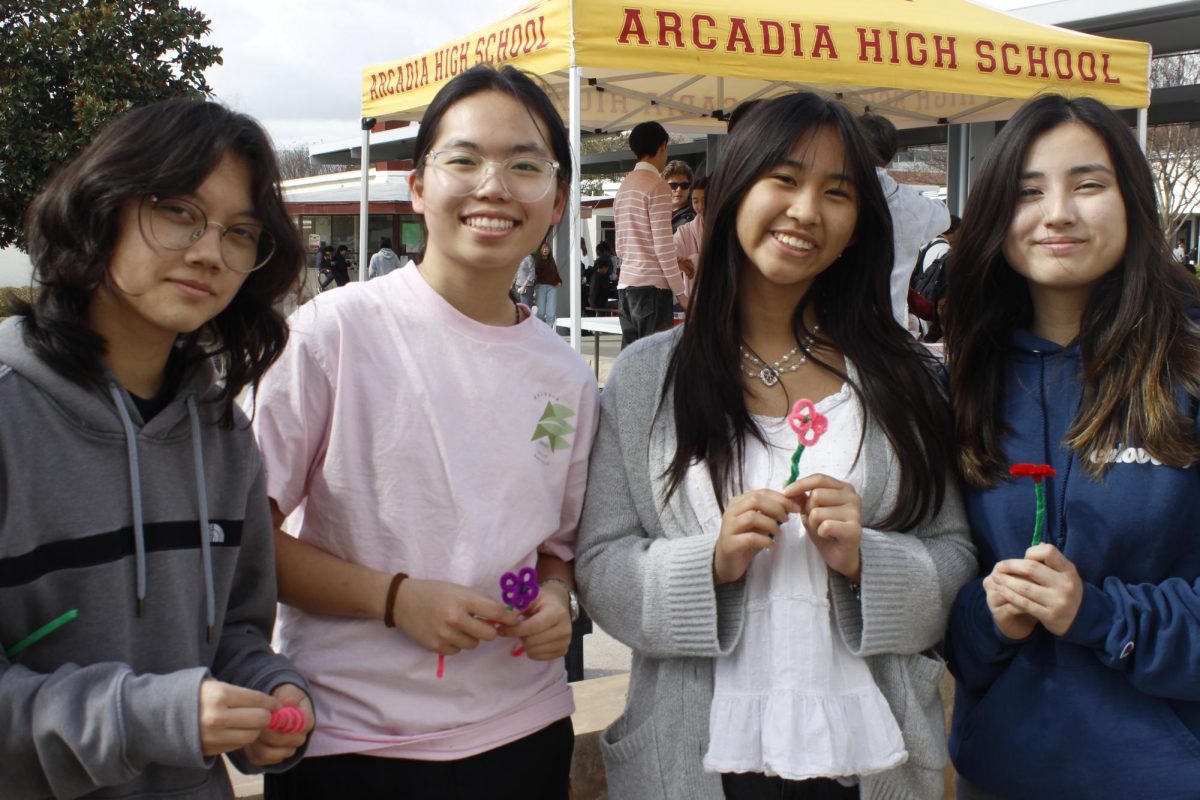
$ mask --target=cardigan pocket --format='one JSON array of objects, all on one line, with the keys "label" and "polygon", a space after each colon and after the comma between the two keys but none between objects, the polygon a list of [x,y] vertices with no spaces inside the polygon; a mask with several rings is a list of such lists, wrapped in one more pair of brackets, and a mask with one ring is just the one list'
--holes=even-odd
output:
[{"label": "cardigan pocket", "polygon": [[609,793],[612,798],[635,798],[647,800],[666,798],[654,720],[652,714],[630,731],[631,712],[627,711],[605,730],[600,737],[600,744],[605,763]]},{"label": "cardigan pocket", "polygon": [[945,670],[944,661],[931,650],[924,653],[887,656],[888,663],[886,667],[875,672],[880,687],[896,715],[911,763],[929,769],[943,769],[948,762],[944,709],[939,689],[939,682]]}]

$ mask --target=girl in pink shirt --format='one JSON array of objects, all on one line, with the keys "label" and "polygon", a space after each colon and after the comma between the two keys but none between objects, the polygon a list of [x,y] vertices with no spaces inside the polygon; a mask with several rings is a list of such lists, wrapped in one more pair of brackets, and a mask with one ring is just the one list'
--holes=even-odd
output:
[{"label": "girl in pink shirt", "polygon": [[[563,665],[577,608],[571,561],[598,403],[595,382],[587,365],[509,293],[519,261],[549,237],[565,206],[571,160],[565,128],[548,97],[516,69],[480,66],[463,73],[440,90],[423,118],[410,179],[414,210],[423,215],[428,237],[418,266],[317,297],[292,316],[293,341],[258,391],[255,430],[267,464],[268,490],[279,522],[289,515],[288,531],[276,534],[282,608],[278,644],[312,680],[314,700],[322,715],[305,762],[266,784],[267,798],[568,796],[573,704]],[[523,613],[501,602],[500,576],[535,566],[541,592]]]}]

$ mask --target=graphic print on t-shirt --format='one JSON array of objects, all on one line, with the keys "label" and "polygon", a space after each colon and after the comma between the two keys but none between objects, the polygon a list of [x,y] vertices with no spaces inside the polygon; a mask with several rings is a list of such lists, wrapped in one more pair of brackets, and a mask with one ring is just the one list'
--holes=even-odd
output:
[{"label": "graphic print on t-shirt", "polygon": [[548,400],[545,409],[535,428],[531,441],[535,442],[545,439],[551,453],[571,448],[570,436],[577,429],[566,421],[575,416],[575,412],[566,406]]}]

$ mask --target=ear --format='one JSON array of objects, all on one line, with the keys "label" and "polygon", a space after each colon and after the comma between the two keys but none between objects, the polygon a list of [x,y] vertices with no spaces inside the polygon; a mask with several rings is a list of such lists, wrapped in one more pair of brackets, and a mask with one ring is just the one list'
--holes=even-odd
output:
[{"label": "ear", "polygon": [[564,214],[569,196],[570,187],[566,184],[558,183],[556,186],[555,201],[552,213],[551,225],[556,225]]},{"label": "ear", "polygon": [[411,203],[414,213],[421,214],[425,212],[423,200],[423,182],[422,178],[418,176],[418,172],[415,170],[409,173],[407,179],[410,190]]}]

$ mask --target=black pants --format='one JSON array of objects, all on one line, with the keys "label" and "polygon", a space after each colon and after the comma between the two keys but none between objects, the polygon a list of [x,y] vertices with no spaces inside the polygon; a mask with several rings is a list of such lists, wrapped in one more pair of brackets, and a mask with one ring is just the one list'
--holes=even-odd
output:
[{"label": "black pants", "polygon": [[639,339],[657,332],[670,329],[673,323],[673,307],[674,299],[670,290],[649,286],[632,286],[619,290],[619,316],[622,335],[622,349]]},{"label": "black pants", "polygon": [[567,800],[569,793],[569,772],[574,743],[573,729],[569,716],[524,738],[478,755],[453,761],[424,761],[374,757],[356,754],[316,757],[303,760],[286,773],[264,776],[264,800],[377,800]]},{"label": "black pants", "polygon": [[860,796],[858,786],[846,787],[831,779],[822,778],[799,781],[792,781],[777,777],[769,777],[759,773],[722,773],[722,783],[726,800],[856,800]]}]

